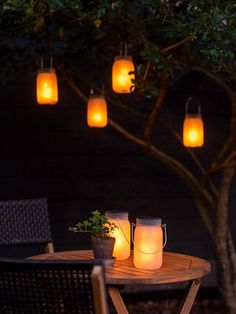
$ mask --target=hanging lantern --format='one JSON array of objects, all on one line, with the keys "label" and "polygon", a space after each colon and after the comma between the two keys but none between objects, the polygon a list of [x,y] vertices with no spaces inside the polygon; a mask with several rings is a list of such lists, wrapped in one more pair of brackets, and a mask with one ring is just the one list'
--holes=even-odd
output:
[{"label": "hanging lantern", "polygon": [[130,93],[134,91],[135,87],[134,83],[131,81],[135,79],[135,75],[134,73],[135,69],[134,64],[131,56],[124,55],[126,56],[116,56],[113,64],[112,71],[112,88],[114,92],[119,93]]},{"label": "hanging lantern", "polygon": [[151,269],[158,269],[162,266],[163,254],[163,247],[165,246],[167,238],[166,237],[166,227],[164,224],[165,236],[165,243],[163,246],[163,234],[161,222],[161,219],[153,218],[136,218],[136,227],[134,233],[134,265],[136,268]]},{"label": "hanging lantern", "polygon": [[184,122],[183,131],[183,140],[184,146],[189,147],[199,147],[203,146],[204,142],[204,136],[203,123],[201,115],[196,114],[196,115],[191,114],[193,115],[186,115]]},{"label": "hanging lantern", "polygon": [[118,260],[123,260],[127,259],[130,255],[130,223],[128,219],[128,212],[122,211],[106,211],[105,214],[106,218],[112,223],[116,223],[114,224],[119,228],[117,228],[113,231],[112,236],[116,239],[114,248],[113,252],[113,256]]},{"label": "hanging lantern", "polygon": [[104,96],[102,95],[90,95],[87,106],[87,123],[89,127],[105,127],[107,124],[107,119],[108,121],[107,114],[107,104]]},{"label": "hanging lantern", "polygon": [[202,118],[201,114],[200,105],[198,108],[198,113],[196,114],[189,114],[188,112],[188,108],[189,102],[192,98],[190,97],[187,102],[186,105],[186,109],[185,118],[183,126],[183,142],[184,146],[189,147],[199,147],[203,146],[204,142],[204,127]]},{"label": "hanging lantern", "polygon": [[50,67],[51,68],[42,68],[38,71],[37,78],[36,86],[37,92],[37,102],[41,105],[53,105],[57,103],[58,101],[58,87],[57,78],[56,74],[55,69]]}]

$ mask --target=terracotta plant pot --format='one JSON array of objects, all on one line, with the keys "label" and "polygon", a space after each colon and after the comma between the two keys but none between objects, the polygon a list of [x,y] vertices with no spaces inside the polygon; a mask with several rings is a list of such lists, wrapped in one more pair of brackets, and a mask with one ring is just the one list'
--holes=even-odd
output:
[{"label": "terracotta plant pot", "polygon": [[91,237],[93,254],[94,254],[94,258],[99,259],[112,259],[114,246],[115,244],[115,238],[112,237],[108,238],[99,238]]}]

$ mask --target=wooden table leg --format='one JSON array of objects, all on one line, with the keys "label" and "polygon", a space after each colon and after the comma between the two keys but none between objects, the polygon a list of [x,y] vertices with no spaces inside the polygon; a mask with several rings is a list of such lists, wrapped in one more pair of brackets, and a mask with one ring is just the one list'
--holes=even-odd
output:
[{"label": "wooden table leg", "polygon": [[108,290],[110,296],[112,300],[114,306],[118,314],[129,314],[127,309],[125,305],[118,289],[114,287],[109,287]]},{"label": "wooden table leg", "polygon": [[186,293],[185,298],[184,298],[178,313],[181,314],[189,314],[195,299],[199,288],[201,283],[201,279],[195,279],[191,281]]}]

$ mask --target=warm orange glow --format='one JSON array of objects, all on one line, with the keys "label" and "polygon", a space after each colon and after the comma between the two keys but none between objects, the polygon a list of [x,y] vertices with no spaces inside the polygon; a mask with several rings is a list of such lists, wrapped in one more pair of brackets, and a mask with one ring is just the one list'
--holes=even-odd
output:
[{"label": "warm orange glow", "polygon": [[89,98],[87,106],[87,122],[88,126],[93,127],[105,127],[107,124],[107,104],[105,99],[103,95],[91,95]]},{"label": "warm orange glow", "polygon": [[105,213],[105,215],[109,220],[111,223],[115,223],[118,228],[116,228],[112,234],[112,236],[116,238],[115,244],[113,252],[113,256],[118,260],[123,260],[127,259],[130,255],[130,224],[128,218],[128,213],[124,212],[109,212],[109,211]]},{"label": "warm orange glow", "polygon": [[113,64],[112,71],[112,89],[117,93],[131,93],[135,88],[134,82],[133,84],[132,81],[135,77],[134,73],[130,74],[130,72],[134,72],[135,68],[132,59],[132,57],[128,56],[116,56]]},{"label": "warm orange glow", "polygon": [[58,101],[58,87],[57,78],[56,74],[55,69],[51,68],[47,69],[48,68],[43,68],[38,71],[36,86],[37,92],[37,102],[41,105],[53,105],[57,103]]},{"label": "warm orange glow", "polygon": [[183,129],[183,142],[184,146],[189,147],[199,147],[203,146],[204,142],[204,128],[202,119],[200,114],[195,114],[197,115],[186,115],[184,122]]},{"label": "warm orange glow", "polygon": [[158,269],[162,266],[163,246],[163,234],[161,224],[154,224],[152,225],[143,223],[145,224],[136,224],[134,236],[134,265],[136,268],[149,269]]}]

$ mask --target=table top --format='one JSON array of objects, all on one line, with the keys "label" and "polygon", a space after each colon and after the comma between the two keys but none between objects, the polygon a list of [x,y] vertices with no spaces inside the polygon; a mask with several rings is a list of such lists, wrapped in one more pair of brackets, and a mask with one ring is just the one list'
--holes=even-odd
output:
[{"label": "table top", "polygon": [[[209,262],[203,259],[192,256],[177,253],[167,252],[163,252],[163,264],[160,269],[154,270],[138,269],[134,267],[132,254],[129,259],[121,261],[116,260],[113,265],[106,265],[105,270],[106,283],[113,285],[145,284],[155,284],[172,283],[191,280],[193,279],[200,278],[208,274],[211,270],[211,266]],[[93,255],[91,250],[80,250],[76,251],[69,251],[50,253],[46,253],[29,257],[28,259],[41,260],[49,260],[47,259],[56,260],[60,259],[63,260],[86,260],[91,259]]]}]

